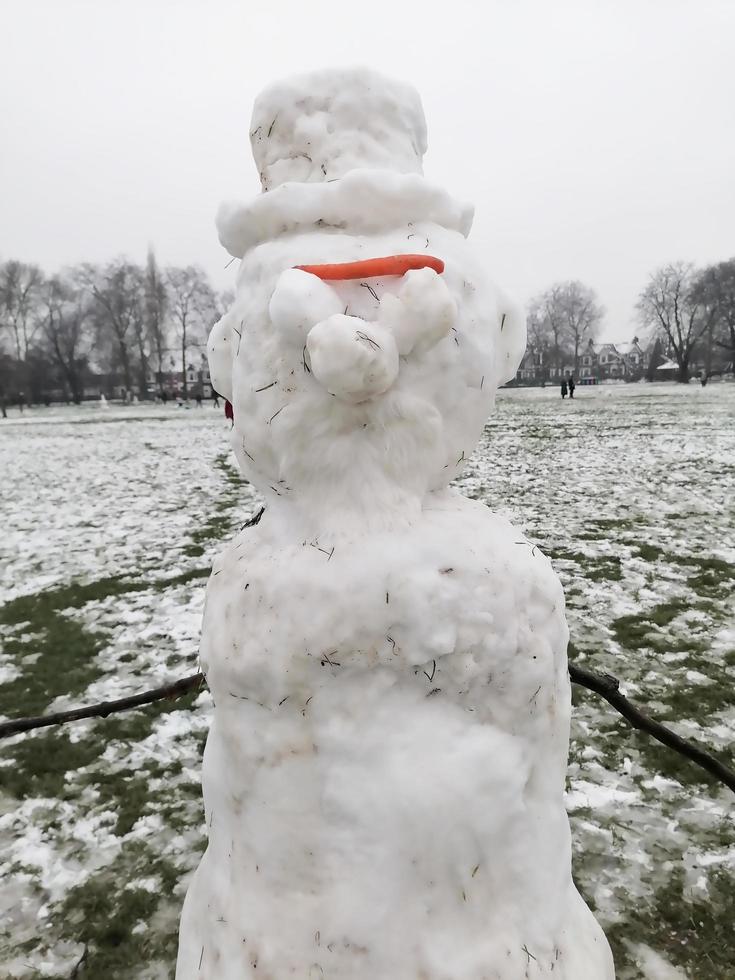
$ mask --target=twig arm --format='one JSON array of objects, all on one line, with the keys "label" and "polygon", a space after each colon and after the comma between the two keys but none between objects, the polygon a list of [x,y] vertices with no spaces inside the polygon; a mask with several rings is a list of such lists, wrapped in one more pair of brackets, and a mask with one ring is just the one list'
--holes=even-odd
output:
[{"label": "twig arm", "polygon": [[202,686],[205,679],[200,672],[172,683],[124,698],[95,704],[90,706],[33,717],[20,718],[0,723],[0,739],[31,730],[89,718],[106,717],[111,714],[142,706],[162,700],[176,698]]},{"label": "twig arm", "polygon": [[[574,664],[569,664],[569,672],[572,682],[601,696],[627,720],[631,726],[644,732],[696,764],[730,789],[735,793],[735,773],[711,754],[694,743],[679,736],[673,731],[640,710],[620,692],[620,680],[608,674],[600,674]],[[31,730],[89,718],[106,717],[111,714],[139,707],[162,700],[176,698],[202,687],[206,681],[201,672],[171,683],[133,696],[76,709],[41,716],[15,719],[0,723],[0,739]]]},{"label": "twig arm", "polygon": [[735,792],[735,773],[707,751],[679,736],[672,730],[640,710],[619,691],[620,680],[608,674],[600,674],[570,663],[569,672],[572,682],[596,693],[602,697],[626,719],[631,726],[648,734],[658,741],[695,763]]}]

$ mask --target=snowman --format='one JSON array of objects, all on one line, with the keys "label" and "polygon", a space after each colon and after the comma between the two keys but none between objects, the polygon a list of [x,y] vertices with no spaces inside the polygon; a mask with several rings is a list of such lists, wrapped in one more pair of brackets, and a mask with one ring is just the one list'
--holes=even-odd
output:
[{"label": "snowman", "polygon": [[498,387],[513,377],[525,347],[524,320],[494,286],[466,242],[473,212],[421,176],[427,137],[421,103],[415,90],[366,70],[322,71],[271,86],[255,102],[250,138],[264,193],[250,204],[223,206],[218,217],[220,240],[241,261],[234,304],[213,330],[207,347],[213,386],[231,405],[233,448],[243,473],[266,498],[263,519],[240,533],[215,562],[207,592],[200,661],[216,706],[202,766],[208,846],[188,890],[181,921],[177,979],[206,980],[509,980],[552,976],[561,980],[612,980],[614,973],[608,943],[572,882],[570,832],[563,799],[570,714],[563,593],[548,560],[503,518],[450,489],[481,435]]}]

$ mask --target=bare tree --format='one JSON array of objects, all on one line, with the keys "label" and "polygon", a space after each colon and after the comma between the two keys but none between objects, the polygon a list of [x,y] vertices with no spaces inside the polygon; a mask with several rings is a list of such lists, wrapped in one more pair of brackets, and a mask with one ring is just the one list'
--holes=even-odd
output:
[{"label": "bare tree", "polygon": [[580,349],[584,343],[596,337],[604,314],[604,308],[599,304],[594,290],[577,280],[558,283],[556,297],[559,317],[563,325],[562,329],[573,353],[574,373],[578,371]]},{"label": "bare tree", "polygon": [[[559,313],[557,298],[558,286],[553,286],[531,299],[528,310],[527,321],[528,334],[534,347],[538,350],[548,350],[550,357],[551,367],[558,372],[561,368],[564,357],[564,349],[563,325]],[[544,380],[547,372],[544,371]]]},{"label": "bare tree", "polygon": [[543,314],[538,302],[535,298],[529,304],[526,317],[527,335],[527,349],[533,352],[535,361],[541,369],[541,381],[547,380],[548,367],[547,362],[547,354],[552,341],[548,321]]},{"label": "bare tree", "polygon": [[138,364],[142,386],[140,394],[145,394],[145,381],[147,373],[147,360],[143,338],[144,307],[143,274],[140,267],[120,257],[102,268],[85,264],[79,271],[80,280],[90,292],[96,303],[96,322],[99,336],[103,342],[109,340],[122,370],[125,387],[130,390],[133,386],[133,371],[136,358],[133,344],[138,347]]},{"label": "bare tree", "polygon": [[190,347],[203,347],[207,331],[216,318],[216,298],[205,272],[198,266],[171,267],[166,270],[170,312],[177,331],[181,362],[183,397],[188,399],[187,354]]},{"label": "bare tree", "polygon": [[0,265],[0,324],[11,340],[17,361],[23,361],[27,359],[32,340],[40,325],[38,312],[41,289],[44,279],[43,273],[37,265],[24,263],[16,260],[10,260]]},{"label": "bare tree", "polygon": [[713,314],[713,319],[708,331],[710,341],[730,358],[730,368],[735,375],[735,258],[704,268],[697,278],[692,289],[693,298]]},{"label": "bare tree", "polygon": [[528,313],[528,323],[529,335],[534,343],[549,349],[553,366],[557,372],[562,368],[564,357],[573,357],[575,373],[578,367],[579,351],[584,341],[591,339],[597,334],[604,311],[598,302],[593,290],[578,281],[567,281],[554,284],[531,301]]},{"label": "bare tree", "polygon": [[716,316],[716,306],[708,303],[705,298],[695,287],[697,280],[695,269],[691,263],[675,262],[660,268],[651,275],[648,283],[640,295],[637,306],[642,324],[651,330],[654,336],[659,335],[666,340],[670,356],[674,357],[678,366],[677,382],[685,383],[689,382],[689,366],[694,346],[711,328]]},{"label": "bare tree", "polygon": [[144,304],[145,332],[152,354],[155,354],[156,366],[156,381],[161,394],[163,386],[162,379],[164,353],[167,347],[167,326],[168,296],[165,282],[158,267],[153,250],[149,248],[147,259],[144,284],[145,303]]},{"label": "bare tree", "polygon": [[44,290],[45,315],[43,322],[43,330],[52,360],[56,364],[74,402],[78,404],[82,400],[84,389],[83,370],[89,350],[91,326],[91,300],[87,293],[76,283],[71,275],[57,275],[48,281]]}]

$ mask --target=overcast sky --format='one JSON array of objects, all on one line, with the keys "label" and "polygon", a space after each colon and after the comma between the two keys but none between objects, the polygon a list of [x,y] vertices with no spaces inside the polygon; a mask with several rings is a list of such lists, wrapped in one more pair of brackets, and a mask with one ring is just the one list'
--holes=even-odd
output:
[{"label": "overcast sky", "polygon": [[681,257],[701,264],[735,255],[735,1],[720,0],[506,0],[372,0],[368,4],[286,0],[0,0],[0,257],[37,261],[48,270],[82,260],[103,261],[121,253],[142,261],[150,241],[163,263],[202,263],[220,289],[232,284],[235,269],[218,243],[212,219],[221,198],[253,196],[260,191],[247,139],[253,97],[277,76],[318,67],[363,64],[412,82],[422,94],[430,134],[425,174],[477,207],[472,239],[487,261],[488,273],[521,303],[557,279],[578,278],[594,287],[607,310],[603,337],[626,340],[635,332],[635,298],[651,269]]}]

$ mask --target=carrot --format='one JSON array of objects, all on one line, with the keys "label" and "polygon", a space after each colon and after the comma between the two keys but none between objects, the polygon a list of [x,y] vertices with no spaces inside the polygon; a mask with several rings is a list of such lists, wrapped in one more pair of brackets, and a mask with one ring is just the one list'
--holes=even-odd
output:
[{"label": "carrot", "polygon": [[349,262],[317,265],[300,265],[295,268],[312,274],[323,280],[347,280],[391,276],[402,276],[409,271],[428,267],[441,274],[446,266],[442,260],[432,256],[416,254],[402,254],[377,258]]}]

